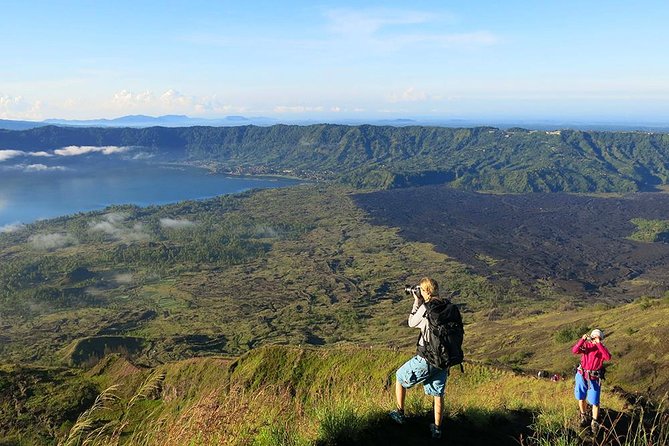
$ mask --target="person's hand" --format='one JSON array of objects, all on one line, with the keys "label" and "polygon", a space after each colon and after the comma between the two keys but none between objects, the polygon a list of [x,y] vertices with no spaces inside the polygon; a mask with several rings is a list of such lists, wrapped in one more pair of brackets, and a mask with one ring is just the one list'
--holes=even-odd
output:
[{"label": "person's hand", "polygon": [[587,340],[589,336],[589,334],[587,333],[583,335],[582,338],[583,340]]}]

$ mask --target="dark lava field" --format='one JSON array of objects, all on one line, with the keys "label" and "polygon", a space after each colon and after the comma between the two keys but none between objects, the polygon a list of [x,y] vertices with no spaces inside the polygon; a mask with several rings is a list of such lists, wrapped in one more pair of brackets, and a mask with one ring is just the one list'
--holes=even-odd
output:
[{"label": "dark lava field", "polygon": [[357,195],[353,198],[359,206],[370,214],[373,224],[400,228],[400,235],[408,240],[433,243],[436,249],[469,266],[475,272],[494,277],[513,277],[531,285],[541,278],[566,293],[583,296],[600,296],[607,299],[621,300],[645,294],[662,295],[669,287],[669,244],[636,242],[627,238],[637,230],[630,220],[634,218],[669,220],[669,193],[637,193],[619,199],[559,193],[510,195],[485,194],[456,190],[442,185],[416,188],[390,190]]}]

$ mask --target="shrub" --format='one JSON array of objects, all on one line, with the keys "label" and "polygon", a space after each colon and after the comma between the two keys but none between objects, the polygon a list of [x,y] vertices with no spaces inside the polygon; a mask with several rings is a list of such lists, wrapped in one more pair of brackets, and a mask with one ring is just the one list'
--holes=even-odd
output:
[{"label": "shrub", "polygon": [[589,327],[584,325],[580,325],[578,326],[570,326],[564,327],[560,329],[554,334],[554,338],[557,342],[562,344],[564,343],[575,342],[579,338],[585,333],[589,331]]}]

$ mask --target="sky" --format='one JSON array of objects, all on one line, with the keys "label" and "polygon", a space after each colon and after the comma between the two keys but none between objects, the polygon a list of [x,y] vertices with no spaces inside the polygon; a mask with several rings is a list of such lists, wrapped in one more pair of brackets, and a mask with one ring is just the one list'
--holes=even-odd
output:
[{"label": "sky", "polygon": [[358,1],[173,1],[125,0],[103,1],[64,1],[0,0],[0,119],[40,120],[51,118],[80,119],[111,118],[132,114],[183,114],[195,117],[216,118],[235,115],[311,120],[408,118],[469,119],[580,120],[584,121],[669,123],[669,1],[578,0]]}]

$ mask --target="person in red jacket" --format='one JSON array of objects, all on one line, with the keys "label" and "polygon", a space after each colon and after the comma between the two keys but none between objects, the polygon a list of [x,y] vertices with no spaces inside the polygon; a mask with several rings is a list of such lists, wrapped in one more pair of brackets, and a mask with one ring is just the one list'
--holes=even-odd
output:
[{"label": "person in red jacket", "polygon": [[588,424],[588,416],[586,412],[586,397],[588,402],[592,407],[592,419],[590,423],[593,433],[596,433],[599,427],[598,421],[601,389],[601,379],[603,362],[611,359],[611,355],[602,342],[604,336],[601,330],[595,329],[589,334],[585,334],[572,348],[572,353],[581,355],[581,360],[575,376],[575,383],[574,394],[578,402],[580,414],[580,426],[585,428]]}]

